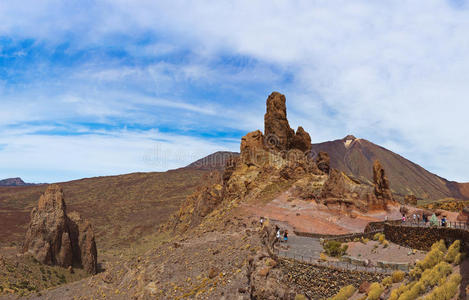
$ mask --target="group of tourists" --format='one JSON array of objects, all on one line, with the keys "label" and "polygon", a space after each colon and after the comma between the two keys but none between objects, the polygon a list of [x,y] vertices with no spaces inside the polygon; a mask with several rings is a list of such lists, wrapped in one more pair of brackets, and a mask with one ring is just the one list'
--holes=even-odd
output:
[{"label": "group of tourists", "polygon": [[[424,213],[420,214],[418,213],[414,213],[413,212],[411,220],[409,216],[409,219],[406,214],[402,214],[402,216],[401,220],[403,224],[409,222],[412,224],[421,224],[421,220],[422,220],[424,226],[426,226],[428,222],[431,225],[439,225],[443,227],[446,227],[448,222],[446,216],[442,216],[441,220],[433,213],[431,217]],[[387,221],[387,216],[386,219]]]},{"label": "group of tourists", "polygon": [[[277,225],[276,228],[276,237],[279,242],[282,242],[282,235],[279,227]],[[288,240],[288,230],[284,230],[283,233],[283,242],[285,242],[285,244]]]},{"label": "group of tourists", "polygon": [[[282,241],[286,243],[288,240],[288,230],[284,229],[282,233],[278,225],[275,226],[276,237],[279,242],[283,242]],[[260,223],[261,227],[263,226],[265,221],[264,217],[260,217]]]}]

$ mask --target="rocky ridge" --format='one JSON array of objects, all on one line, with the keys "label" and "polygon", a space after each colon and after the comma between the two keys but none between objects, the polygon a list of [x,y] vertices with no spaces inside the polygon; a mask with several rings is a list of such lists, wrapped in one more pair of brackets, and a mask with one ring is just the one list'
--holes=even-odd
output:
[{"label": "rocky ridge", "polygon": [[309,134],[300,126],[296,132],[290,128],[287,117],[285,96],[277,92],[273,92],[267,99],[266,104],[265,124],[264,132],[256,130],[245,135],[241,140],[239,157],[231,157],[223,173],[212,174],[206,185],[189,197],[179,210],[163,228],[181,231],[196,227],[200,224],[208,228],[215,228],[229,212],[233,208],[245,203],[266,203],[273,199],[279,192],[291,190],[292,194],[306,200],[314,200],[325,203],[332,209],[337,209],[348,212],[355,209],[365,212],[369,210],[386,210],[388,204],[394,203],[389,182],[381,165],[377,161],[374,169],[375,175],[373,184],[368,184],[330,167],[330,156],[324,152],[319,153],[316,158],[311,156],[311,139]]}]

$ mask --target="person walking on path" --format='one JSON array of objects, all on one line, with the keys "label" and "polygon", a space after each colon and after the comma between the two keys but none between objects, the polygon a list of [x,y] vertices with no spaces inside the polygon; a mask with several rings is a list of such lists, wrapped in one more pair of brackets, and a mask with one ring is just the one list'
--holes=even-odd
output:
[{"label": "person walking on path", "polygon": [[289,231],[285,230],[284,235],[284,242],[286,243],[288,240],[288,232]]},{"label": "person walking on path", "polygon": [[281,238],[280,231],[280,230],[278,226],[276,226],[276,237],[279,242],[281,241],[280,236]]},{"label": "person walking on path", "polygon": [[405,214],[403,214],[402,219],[402,220],[403,225],[406,221],[406,217]]},{"label": "person walking on path", "polygon": [[417,220],[417,217],[415,213],[413,215],[413,223],[415,224]]},{"label": "person walking on path", "polygon": [[260,219],[260,224],[262,228],[264,221],[264,217],[261,216]]}]

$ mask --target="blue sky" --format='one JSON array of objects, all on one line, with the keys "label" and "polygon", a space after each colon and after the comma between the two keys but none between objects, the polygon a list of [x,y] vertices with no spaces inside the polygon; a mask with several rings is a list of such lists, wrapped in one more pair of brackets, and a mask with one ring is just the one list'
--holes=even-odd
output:
[{"label": "blue sky", "polygon": [[451,180],[469,181],[469,146],[467,116],[469,109],[469,11],[466,1],[426,1],[424,7],[417,1],[178,1],[41,1],[26,0],[0,3],[0,166],[0,178],[20,176],[30,182],[54,182],[86,177],[144,171],[159,171],[178,167],[218,150],[238,150],[240,138],[247,132],[262,128],[266,96],[276,89],[287,96],[288,115],[292,128],[301,125],[311,134],[313,142],[337,139],[350,134],[370,140],[401,154],[431,171]]}]

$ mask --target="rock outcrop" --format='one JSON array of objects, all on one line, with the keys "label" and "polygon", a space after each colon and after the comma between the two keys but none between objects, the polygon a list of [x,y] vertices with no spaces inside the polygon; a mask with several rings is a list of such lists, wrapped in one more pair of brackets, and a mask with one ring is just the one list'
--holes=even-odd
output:
[{"label": "rock outcrop", "polygon": [[310,152],[311,150],[311,138],[309,134],[300,125],[297,130],[290,145],[291,149],[297,149],[303,152]]},{"label": "rock outcrop", "polygon": [[29,253],[36,259],[42,263],[50,265],[58,265],[63,267],[78,266],[83,267],[91,274],[97,273],[97,253],[94,234],[90,223],[82,218],[76,213],[70,219],[66,213],[66,206],[63,192],[58,185],[50,185],[38,201],[38,206],[31,211],[31,220],[26,234],[23,248],[23,252]]},{"label": "rock outcrop", "polygon": [[81,216],[78,212],[73,212],[69,214],[69,223],[70,237],[72,241],[73,249],[73,256],[77,262],[81,261],[81,265],[88,273],[92,274],[96,274],[97,256],[97,251],[94,234],[91,223],[86,219]]},{"label": "rock outcrop", "polygon": [[266,145],[270,148],[281,151],[290,149],[290,144],[295,134],[294,130],[290,128],[287,118],[286,107],[286,99],[284,95],[274,91],[268,98],[266,102],[267,111],[264,117],[264,133],[266,137]]},{"label": "rock outcrop", "polygon": [[389,181],[385,174],[385,171],[378,160],[376,160],[373,165],[373,176],[374,188],[374,192],[377,198],[380,199],[389,201],[393,201],[393,196],[390,187]]},{"label": "rock outcrop", "polygon": [[257,157],[260,151],[263,151],[264,147],[264,137],[261,131],[257,130],[249,133],[241,139],[240,152],[241,150],[241,159],[247,164],[254,165],[258,164]]},{"label": "rock outcrop", "polygon": [[264,125],[265,145],[270,149],[281,151],[287,151],[293,149],[297,149],[304,152],[309,152],[311,149],[311,137],[300,125],[296,132],[290,127],[287,117],[286,106],[286,99],[284,95],[277,92],[273,92],[266,101],[267,111],[264,117]]},{"label": "rock outcrop", "polygon": [[330,170],[330,158],[327,152],[319,152],[316,159],[316,162],[319,169],[326,174],[329,174]]}]

